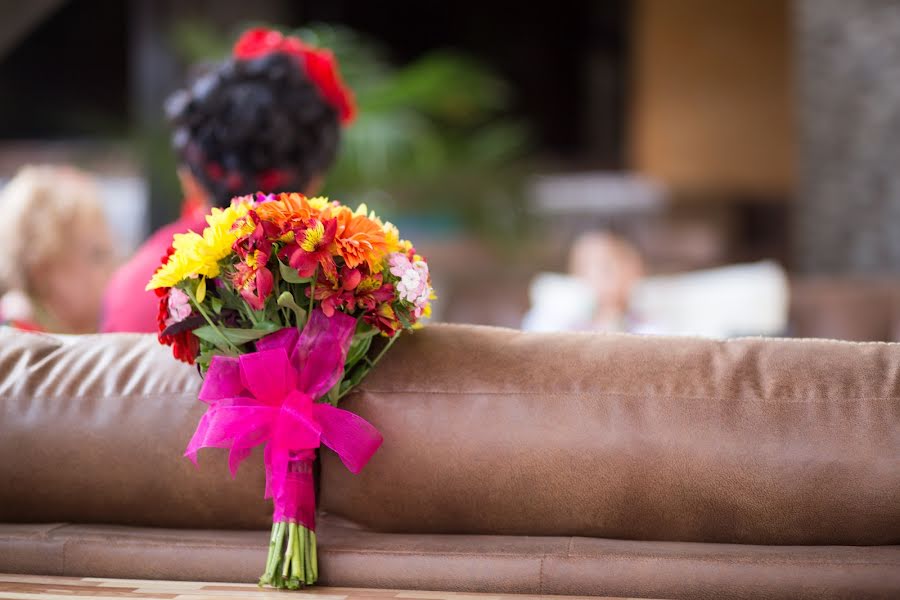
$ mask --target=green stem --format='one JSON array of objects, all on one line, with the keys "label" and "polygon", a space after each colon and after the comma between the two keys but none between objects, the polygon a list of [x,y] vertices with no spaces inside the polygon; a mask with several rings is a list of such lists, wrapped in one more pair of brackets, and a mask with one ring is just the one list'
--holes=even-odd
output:
[{"label": "green stem", "polygon": [[295,542],[292,558],[292,578],[296,579],[299,583],[304,581],[304,575],[302,567],[302,553],[303,547],[299,535],[299,530],[302,526],[298,525],[295,529],[296,543]]},{"label": "green stem", "polygon": [[228,340],[215,324],[199,302],[196,299],[195,295],[189,290],[185,290],[188,296],[194,305],[207,322],[217,333],[221,337],[234,353],[241,354],[237,347]]},{"label": "green stem", "polygon": [[370,366],[374,367],[381,359],[394,343],[399,336],[401,335],[399,331],[392,336],[379,353],[374,360],[370,362]]},{"label": "green stem", "polygon": [[[302,298],[304,288],[298,284],[288,284],[287,289],[291,294],[295,304],[299,308],[301,313],[306,313],[299,304],[298,298]],[[298,331],[302,331],[308,319],[308,313],[301,319],[301,315],[292,310],[291,312],[295,314],[296,318],[296,326]]]},{"label": "green stem", "polygon": [[319,268],[318,265],[314,272],[310,285],[310,298],[308,312],[308,316],[312,314],[313,309],[314,305],[314,296],[316,285]]},{"label": "green stem", "polygon": [[309,534],[310,542],[309,542],[311,570],[312,574],[312,583],[315,583],[318,579],[317,549],[317,541],[315,531],[310,531]]},{"label": "green stem", "polygon": [[[389,340],[374,359],[365,358],[366,363],[369,365],[369,370],[375,367],[401,334],[397,331]],[[354,389],[351,387],[338,394],[337,399],[338,401]]]},{"label": "green stem", "polygon": [[290,571],[291,561],[293,550],[294,541],[296,538],[296,524],[291,521],[288,525],[288,539],[284,556],[284,560],[281,573],[283,578],[287,578]]},{"label": "green stem", "polygon": [[278,568],[282,551],[282,546],[284,538],[285,526],[284,522],[273,523],[273,532],[270,544],[270,553],[267,562],[266,571],[259,581],[262,586],[266,584],[274,586],[278,586]]},{"label": "green stem", "polygon": [[298,529],[298,534],[302,542],[299,544],[300,552],[298,553],[299,569],[302,575],[301,583],[302,581],[302,588],[310,584],[310,574],[307,568],[307,559],[309,551],[308,547],[302,534],[302,531],[306,529],[301,524]]},{"label": "green stem", "polygon": [[273,522],[272,531],[271,531],[269,548],[266,563],[265,571],[259,580],[259,585],[262,586],[270,583],[271,577],[273,557],[276,552],[275,544],[278,524]]},{"label": "green stem", "polygon": [[303,574],[302,580],[304,585],[308,584],[309,574],[307,567],[307,560],[308,554],[307,550],[306,529],[302,524],[299,532],[300,544],[302,551],[302,562],[301,566]]}]

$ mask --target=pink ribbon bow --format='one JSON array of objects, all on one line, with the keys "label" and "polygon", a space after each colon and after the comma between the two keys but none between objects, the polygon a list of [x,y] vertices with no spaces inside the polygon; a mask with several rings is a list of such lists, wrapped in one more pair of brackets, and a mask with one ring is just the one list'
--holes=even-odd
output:
[{"label": "pink ribbon bow", "polygon": [[234,357],[214,356],[198,398],[209,404],[184,454],[196,464],[198,450],[206,447],[229,448],[229,467],[233,475],[254,446],[265,444],[266,498],[273,498],[275,506],[274,521],[293,520],[315,530],[315,499],[311,466],[318,447],[323,444],[334,450],[351,472],[358,473],[382,443],[382,436],[371,424],[353,413],[317,401],[340,380],[356,323],[355,319],[341,312],[327,318],[318,308],[312,314],[302,334],[294,328],[284,328],[259,340],[256,352]]}]

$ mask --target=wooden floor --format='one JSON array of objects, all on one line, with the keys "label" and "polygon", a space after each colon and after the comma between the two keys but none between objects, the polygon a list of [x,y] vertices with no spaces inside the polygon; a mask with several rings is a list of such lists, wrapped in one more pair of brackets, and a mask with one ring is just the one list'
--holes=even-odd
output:
[{"label": "wooden floor", "polygon": [[284,591],[260,588],[254,585],[225,583],[59,577],[0,574],[0,600],[55,600],[96,598],[107,600],[111,598],[133,598],[167,600],[234,600],[238,598],[288,600],[305,596],[312,600],[386,600],[390,599],[417,600],[506,600],[551,599],[579,600],[586,597],[564,596],[533,596],[521,595],[387,590],[314,587],[304,591]]}]

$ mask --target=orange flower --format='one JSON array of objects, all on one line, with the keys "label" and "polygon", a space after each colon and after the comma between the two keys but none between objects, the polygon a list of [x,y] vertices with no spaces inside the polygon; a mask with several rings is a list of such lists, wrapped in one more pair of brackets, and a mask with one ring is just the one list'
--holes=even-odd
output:
[{"label": "orange flower", "polygon": [[280,193],[277,200],[260,203],[256,208],[256,213],[262,220],[274,223],[283,230],[299,226],[310,218],[317,217],[320,211],[314,208],[303,194],[295,193]]},{"label": "orange flower", "polygon": [[334,246],[337,254],[341,256],[349,267],[354,268],[363,263],[368,264],[370,272],[376,272],[380,270],[381,262],[388,249],[384,228],[366,215],[366,210],[364,204],[355,213],[343,206],[327,207],[322,214],[336,219],[338,224],[334,241]]}]

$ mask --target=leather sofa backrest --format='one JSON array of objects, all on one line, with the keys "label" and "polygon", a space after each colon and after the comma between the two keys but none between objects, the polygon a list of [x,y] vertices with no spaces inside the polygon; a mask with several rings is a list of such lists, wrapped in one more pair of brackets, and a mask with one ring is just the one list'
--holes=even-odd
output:
[{"label": "leather sofa backrest", "polygon": [[198,469],[181,455],[206,406],[195,399],[201,380],[195,369],[177,362],[153,335],[117,334],[60,338],[0,328],[0,522],[67,522],[203,528],[267,528],[271,526],[271,503],[263,500],[264,480],[260,451],[246,462],[233,482],[228,472],[225,450],[202,451]]},{"label": "leather sofa backrest", "polygon": [[379,427],[386,441],[361,474],[352,476],[331,453],[323,453],[322,509],[376,531],[591,536],[611,538],[768,544],[900,544],[900,345],[801,340],[749,339],[721,341],[687,338],[578,334],[529,334],[495,328],[435,325],[402,339],[345,405]]},{"label": "leather sofa backrest", "polygon": [[[360,475],[351,475],[329,451],[323,453],[320,507],[363,526],[382,531],[591,536],[632,539],[782,544],[898,544],[900,533],[900,345],[816,341],[747,339],[722,342],[703,339],[579,334],[530,334],[485,327],[434,325],[400,340],[345,407],[357,412],[381,429],[386,441]],[[88,336],[65,339],[0,330],[0,522],[85,522],[193,528],[269,528],[272,505],[263,499],[264,480],[259,451],[242,466],[235,481],[228,476],[225,450],[201,451],[199,471],[181,454],[205,406],[195,399],[200,380],[194,369],[178,363],[149,335]]]}]

